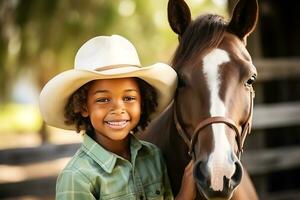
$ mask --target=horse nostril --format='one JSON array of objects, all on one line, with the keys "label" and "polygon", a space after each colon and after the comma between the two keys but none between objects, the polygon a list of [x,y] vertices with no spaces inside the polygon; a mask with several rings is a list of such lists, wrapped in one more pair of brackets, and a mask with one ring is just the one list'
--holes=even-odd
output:
[{"label": "horse nostril", "polygon": [[236,168],[234,173],[233,176],[232,176],[230,181],[229,184],[230,187],[235,188],[241,181],[243,173],[243,169],[241,163],[238,161],[236,161],[235,164]]},{"label": "horse nostril", "polygon": [[207,179],[208,181],[207,177],[209,176],[207,170],[206,171],[205,166],[202,161],[198,161],[194,166],[194,175],[196,183],[198,184],[203,188],[207,186]]}]

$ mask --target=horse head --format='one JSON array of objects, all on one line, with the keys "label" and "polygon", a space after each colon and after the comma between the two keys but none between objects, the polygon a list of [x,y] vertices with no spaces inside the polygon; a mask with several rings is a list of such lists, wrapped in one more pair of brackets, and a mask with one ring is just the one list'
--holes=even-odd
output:
[{"label": "horse head", "polygon": [[243,174],[243,168],[239,156],[243,149],[243,145],[246,135],[250,132],[252,117],[252,110],[254,93],[252,87],[257,75],[256,69],[252,63],[252,59],[246,48],[246,39],[256,26],[258,15],[258,7],[257,0],[240,0],[236,5],[229,23],[220,16],[209,14],[199,16],[195,20],[191,19],[190,11],[184,0],[169,0],[168,7],[168,15],[169,23],[173,31],[178,34],[179,44],[172,61],[172,65],[177,72],[179,80],[179,84],[174,103],[174,119],[178,131],[188,146],[192,157],[195,161],[194,170],[194,176],[199,192],[208,199],[229,199],[240,182]]}]

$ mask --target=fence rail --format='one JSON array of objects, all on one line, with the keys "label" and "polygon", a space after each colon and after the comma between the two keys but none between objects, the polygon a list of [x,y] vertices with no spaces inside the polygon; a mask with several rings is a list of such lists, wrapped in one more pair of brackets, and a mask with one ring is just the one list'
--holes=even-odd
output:
[{"label": "fence rail", "polygon": [[261,59],[256,59],[253,61],[255,66],[256,66],[258,73],[258,81],[267,81],[281,79],[286,79],[300,77],[300,59],[299,57],[295,57],[293,58],[279,58],[265,59],[267,58]]},{"label": "fence rail", "polygon": [[300,102],[284,102],[286,103],[266,104],[259,104],[254,106],[253,119],[253,129],[273,128],[291,126],[300,124]]},{"label": "fence rail", "polygon": [[68,157],[70,156],[79,148],[80,144],[67,144],[59,145],[48,144],[35,148],[36,147],[30,148],[20,148],[12,149],[0,150],[0,165],[23,165],[32,163],[41,162],[52,160],[64,157]]}]

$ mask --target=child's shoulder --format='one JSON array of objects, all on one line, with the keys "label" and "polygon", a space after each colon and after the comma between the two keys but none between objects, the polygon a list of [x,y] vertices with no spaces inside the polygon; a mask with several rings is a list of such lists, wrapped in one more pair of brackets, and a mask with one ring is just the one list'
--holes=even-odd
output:
[{"label": "child's shoulder", "polygon": [[142,140],[140,140],[140,141],[147,151],[155,154],[161,154],[161,149],[160,151],[159,147],[154,144],[153,143]]},{"label": "child's shoulder", "polygon": [[82,146],[81,148],[77,150],[77,151],[70,160],[64,168],[62,172],[62,173],[66,172],[73,173],[79,173],[83,170],[89,169],[92,168],[93,163],[91,159],[87,156],[86,157],[86,153],[82,150]]},{"label": "child's shoulder", "polygon": [[150,142],[143,140],[139,140],[142,144],[143,145],[150,149],[157,150],[159,150],[159,148],[154,144]]}]

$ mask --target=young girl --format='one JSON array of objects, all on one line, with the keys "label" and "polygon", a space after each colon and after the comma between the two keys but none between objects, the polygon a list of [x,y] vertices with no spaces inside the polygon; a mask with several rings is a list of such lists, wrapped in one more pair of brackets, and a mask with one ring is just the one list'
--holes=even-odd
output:
[{"label": "young girl", "polygon": [[[123,200],[144,199],[173,199],[166,168],[161,153],[156,146],[147,142],[138,140],[133,134],[139,129],[144,129],[152,118],[164,109],[170,102],[176,87],[177,80],[175,71],[167,65],[160,63],[145,67],[141,66],[136,50],[130,42],[119,35],[95,37],[88,41],[79,49],[75,58],[75,66],[73,70],[62,72],[47,83],[40,94],[40,107],[42,115],[47,124],[60,128],[81,131],[85,131],[83,143],[81,147],[58,177],[56,189],[56,199],[119,199]],[[175,199],[194,199],[196,194],[192,176],[192,164],[190,163],[186,168],[180,192]]]}]

